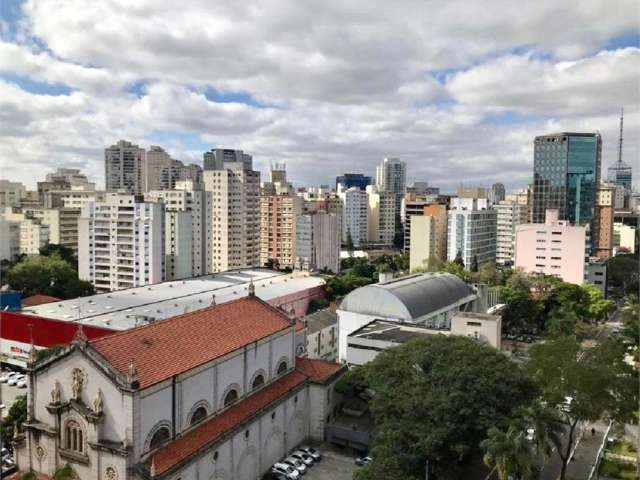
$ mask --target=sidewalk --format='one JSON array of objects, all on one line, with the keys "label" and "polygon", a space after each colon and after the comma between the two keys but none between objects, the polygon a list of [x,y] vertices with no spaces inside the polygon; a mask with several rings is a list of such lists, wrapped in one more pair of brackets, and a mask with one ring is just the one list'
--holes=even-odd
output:
[{"label": "sidewalk", "polygon": [[[584,434],[576,449],[573,457],[567,467],[566,476],[566,480],[586,480],[596,460],[597,453],[603,441],[608,424],[601,421],[585,424]],[[595,435],[592,435],[591,430],[594,427],[596,431]]]}]

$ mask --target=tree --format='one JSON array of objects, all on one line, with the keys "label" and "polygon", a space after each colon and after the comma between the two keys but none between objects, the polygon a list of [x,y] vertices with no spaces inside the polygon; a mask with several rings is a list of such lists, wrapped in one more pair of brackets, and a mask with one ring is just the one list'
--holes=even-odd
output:
[{"label": "tree", "polygon": [[470,268],[471,272],[478,272],[478,260],[477,255],[474,255]]},{"label": "tree", "polygon": [[65,299],[94,294],[94,288],[90,283],[79,279],[77,273],[71,265],[56,255],[50,257],[37,255],[33,255],[25,258],[7,273],[7,282],[15,289],[21,291],[24,296],[39,294],[49,295]]},{"label": "tree", "polygon": [[27,418],[27,398],[25,394],[17,397],[10,408],[6,417],[0,422],[2,442],[3,445],[10,445],[13,439],[14,431],[17,427],[18,431]]},{"label": "tree", "polygon": [[476,273],[472,275],[473,280],[478,283],[488,284],[494,286],[501,284],[503,276],[501,272],[497,269],[495,264],[491,262],[485,262],[480,265]]},{"label": "tree", "polygon": [[452,261],[463,268],[465,267],[463,258],[462,257],[462,252],[460,251],[458,251],[454,260]]},{"label": "tree", "polygon": [[347,230],[346,249],[351,257],[353,256],[354,248],[355,250],[353,239],[350,230]]},{"label": "tree", "polygon": [[557,440],[556,449],[562,464],[560,476],[561,480],[565,478],[566,468],[574,442],[577,424],[582,421],[595,421],[605,414],[616,421],[626,421],[631,419],[638,402],[637,382],[632,368],[624,362],[624,346],[619,342],[608,340],[585,352],[581,352],[579,342],[572,336],[561,336],[533,346],[529,351],[530,359],[526,367],[531,377],[542,390],[542,398],[549,406],[561,406],[559,418],[568,434],[568,440],[565,446]]},{"label": "tree", "polygon": [[607,274],[609,286],[620,291],[624,295],[629,295],[633,294],[637,295],[639,288],[639,281],[640,263],[637,256],[632,254],[619,254],[607,261]]},{"label": "tree", "polygon": [[489,429],[487,439],[483,440],[480,445],[485,452],[483,459],[487,466],[496,468],[499,480],[518,480],[530,477],[535,468],[536,456],[532,443],[526,437],[526,427],[521,421],[515,421],[504,431],[494,426]]},{"label": "tree", "polygon": [[560,306],[553,310],[545,326],[547,335],[553,338],[564,336],[570,336],[575,334],[576,329],[579,319],[572,305],[569,304],[565,306]]},{"label": "tree", "polygon": [[49,257],[57,256],[63,260],[68,263],[77,271],[78,263],[76,255],[72,249],[63,245],[49,243],[44,246],[39,250],[39,255]]},{"label": "tree", "polygon": [[[429,460],[430,472],[440,479],[459,479],[466,462],[480,454],[479,446],[489,428],[506,424],[516,408],[529,403],[537,393],[535,385],[524,375],[522,369],[496,350],[465,337],[433,335],[413,340],[400,346],[383,351],[371,362],[361,368],[353,388],[371,395],[368,404],[376,425],[376,437],[372,452],[376,460],[360,477],[364,479],[409,478],[425,478],[425,461]],[[397,473],[389,477],[385,476],[391,469],[391,464]]]},{"label": "tree", "polygon": [[75,480],[79,478],[77,474],[74,470],[69,464],[66,464],[57,468],[53,476],[53,480]]},{"label": "tree", "polygon": [[593,285],[586,284],[581,287],[585,292],[588,299],[587,312],[588,320],[594,322],[601,322],[606,320],[609,314],[615,310],[615,304],[610,300],[605,299],[600,289],[599,289]]},{"label": "tree", "polygon": [[531,292],[528,288],[506,286],[500,288],[500,294],[501,302],[505,305],[502,314],[502,320],[504,331],[518,332],[526,330],[538,329],[541,330],[542,326],[540,320],[540,306],[533,298]]}]

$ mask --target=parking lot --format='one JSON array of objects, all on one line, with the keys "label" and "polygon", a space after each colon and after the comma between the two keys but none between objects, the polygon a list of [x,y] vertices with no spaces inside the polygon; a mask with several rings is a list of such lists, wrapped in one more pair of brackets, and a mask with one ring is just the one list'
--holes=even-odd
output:
[{"label": "parking lot", "polygon": [[21,389],[14,386],[10,386],[5,383],[0,383],[0,403],[4,404],[6,408],[2,412],[2,416],[5,416],[17,397],[23,395],[27,395],[27,389],[23,388]]},{"label": "parking lot", "polygon": [[355,469],[360,468],[355,465],[354,461],[357,455],[348,450],[340,450],[324,444],[316,447],[322,451],[323,457],[321,461],[315,464],[304,476],[304,480],[352,480]]}]

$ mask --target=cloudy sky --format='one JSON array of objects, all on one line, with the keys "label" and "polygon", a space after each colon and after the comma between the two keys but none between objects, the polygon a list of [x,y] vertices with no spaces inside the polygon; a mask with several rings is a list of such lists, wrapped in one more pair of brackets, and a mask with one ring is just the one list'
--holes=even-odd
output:
[{"label": "cloudy sky", "polygon": [[180,160],[202,163],[202,152],[213,147],[240,148],[254,155],[254,164],[265,173],[271,161],[286,161],[290,178],[297,184],[333,183],[335,175],[347,171],[374,173],[376,163],[388,155],[407,160],[409,180],[424,180],[448,190],[460,185],[504,183],[511,189],[525,185],[531,176],[533,136],[558,131],[599,131],[603,135],[605,167],[616,158],[620,107],[625,107],[625,160],[636,167],[636,180],[640,175],[640,49],[638,33],[640,13],[638,0],[528,1],[383,1],[375,8],[370,0],[289,1],[143,0],[0,0],[0,176],[35,185],[35,181],[58,166],[77,167],[103,185],[103,148],[124,137],[143,146],[162,145]]}]

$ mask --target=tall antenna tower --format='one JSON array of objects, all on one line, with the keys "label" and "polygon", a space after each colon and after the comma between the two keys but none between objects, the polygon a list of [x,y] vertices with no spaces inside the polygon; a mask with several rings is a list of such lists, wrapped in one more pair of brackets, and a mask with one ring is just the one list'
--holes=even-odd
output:
[{"label": "tall antenna tower", "polygon": [[621,109],[620,126],[619,138],[618,159],[618,164],[622,164],[623,139],[623,118],[624,112],[623,108]]}]

